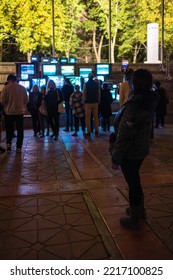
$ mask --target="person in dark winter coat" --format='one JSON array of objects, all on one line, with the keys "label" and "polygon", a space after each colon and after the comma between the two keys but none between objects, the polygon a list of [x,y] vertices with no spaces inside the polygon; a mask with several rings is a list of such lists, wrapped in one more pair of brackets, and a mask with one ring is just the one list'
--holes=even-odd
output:
[{"label": "person in dark winter coat", "polygon": [[48,119],[50,126],[53,132],[53,134],[49,137],[54,137],[55,142],[56,141],[58,140],[59,130],[59,119],[58,104],[62,102],[63,99],[60,90],[57,89],[54,81],[53,80],[49,80],[48,85],[48,91],[44,98],[46,106]]},{"label": "person in dark winter coat", "polygon": [[125,179],[128,185],[129,193],[129,207],[125,210],[129,217],[124,217],[120,219],[120,222],[123,226],[133,228],[138,228],[139,224],[140,218],[146,218],[146,215],[144,205],[144,196],[141,184],[139,171],[144,160],[149,153],[150,143],[150,138],[153,114],[157,100],[157,95],[151,90],[152,86],[152,76],[150,72],[144,69],[139,69],[134,72],[133,81],[133,86],[134,88],[133,95],[130,100],[125,103],[119,120],[115,125],[115,129],[117,137],[112,154],[112,168],[116,169],[120,166]]},{"label": "person in dark winter coat", "polygon": [[154,85],[156,89],[155,90],[155,91],[158,95],[159,96],[157,104],[155,111],[156,115],[155,126],[155,128],[159,128],[161,126],[163,128],[165,123],[164,119],[166,114],[167,114],[167,105],[169,102],[165,89],[162,86],[161,88],[161,83],[159,81],[155,81]]},{"label": "person in dark winter coat", "polygon": [[37,134],[37,133],[41,134],[40,130],[40,126],[39,113],[38,115],[39,109],[38,104],[38,100],[41,94],[37,85],[34,85],[30,93],[29,94],[29,103],[27,104],[27,108],[31,115],[32,119],[32,125],[34,133],[34,136],[38,135]]},{"label": "person in dark winter coat", "polygon": [[72,107],[72,112],[74,116],[75,131],[72,135],[72,136],[76,136],[79,134],[77,134],[79,130],[79,120],[81,123],[83,134],[85,133],[85,113],[83,101],[82,95],[83,97],[82,91],[81,93],[79,85],[75,85],[75,89],[74,92],[71,96],[69,102],[71,109]]},{"label": "person in dark winter coat", "polygon": [[108,83],[103,83],[101,93],[100,103],[99,106],[99,110],[101,114],[102,118],[102,123],[103,131],[110,130],[110,118],[112,114],[112,110],[111,105],[113,101],[112,95],[110,91]]},{"label": "person in dark winter coat", "polygon": [[74,88],[69,79],[70,78],[65,78],[65,82],[62,88],[63,99],[65,102],[65,106],[66,122],[66,126],[64,130],[68,132],[69,130],[70,127],[71,131],[73,131],[73,117],[72,110],[69,104],[70,97],[74,91]]},{"label": "person in dark winter coat", "polygon": [[49,124],[48,119],[46,106],[45,102],[46,88],[45,86],[42,86],[41,91],[41,95],[39,97],[38,101],[39,115],[40,125],[42,134],[41,134],[40,138],[43,138],[45,135],[45,125],[47,129],[46,137],[47,136],[49,136]]}]

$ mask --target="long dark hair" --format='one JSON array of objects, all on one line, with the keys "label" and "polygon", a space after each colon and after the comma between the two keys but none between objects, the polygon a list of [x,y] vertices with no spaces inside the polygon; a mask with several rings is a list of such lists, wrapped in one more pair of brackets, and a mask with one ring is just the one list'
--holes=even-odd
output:
[{"label": "long dark hair", "polygon": [[150,91],[151,90],[153,81],[151,72],[145,69],[139,69],[135,71],[133,75],[133,82],[134,94],[142,94]]}]

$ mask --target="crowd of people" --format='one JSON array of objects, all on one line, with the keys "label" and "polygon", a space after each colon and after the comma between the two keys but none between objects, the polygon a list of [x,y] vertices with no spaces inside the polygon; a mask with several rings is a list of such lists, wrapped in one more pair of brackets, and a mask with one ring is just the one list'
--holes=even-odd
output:
[{"label": "crowd of people", "polygon": [[[47,87],[42,87],[40,91],[38,86],[34,85],[28,97],[26,89],[17,83],[16,75],[10,74],[7,79],[7,83],[4,87],[1,94],[1,109],[4,115],[6,134],[6,147],[7,151],[11,151],[11,146],[14,135],[14,126],[17,131],[16,148],[19,153],[22,149],[24,134],[23,119],[26,107],[31,114],[34,136],[44,137],[46,128],[46,135],[49,136],[50,128],[52,132],[51,136],[56,142],[59,136],[60,104],[65,103],[65,109],[66,125],[64,131],[66,132],[73,131],[72,136],[77,136],[81,125],[82,132],[85,137],[90,137],[94,130],[95,136],[99,136],[99,115],[101,115],[102,121],[102,131],[110,131],[110,118],[112,114],[111,105],[113,101],[109,86],[106,82],[102,84],[95,78],[93,73],[89,73],[88,80],[84,85],[82,92],[79,85],[73,86],[68,78],[65,78],[64,85],[61,90],[56,88],[56,83],[52,80],[48,81]],[[140,219],[146,219],[146,215],[144,203],[144,195],[141,184],[140,175],[140,169],[144,160],[149,153],[151,135],[155,120],[155,128],[164,127],[164,117],[166,113],[166,107],[169,102],[166,92],[161,86],[159,81],[153,82],[152,74],[147,69],[139,69],[135,71],[131,69],[127,69],[124,80],[120,85],[120,109],[115,118],[114,123],[114,142],[111,151],[111,160],[113,169],[121,168],[121,170],[127,183],[129,192],[129,205],[126,209],[127,216],[120,219],[120,223],[126,227],[135,229],[139,227]],[[5,152],[4,148],[0,146],[0,152]]]},{"label": "crowd of people", "polygon": [[[40,90],[36,83],[28,94],[25,88],[17,83],[17,79],[15,75],[12,74],[8,75],[7,80],[1,93],[1,98],[0,102],[1,106],[1,116],[4,115],[6,134],[6,149],[0,146],[0,152],[11,151],[12,141],[14,137],[14,131],[16,128],[17,134],[16,148],[19,153],[22,148],[24,133],[23,120],[26,110],[30,113],[32,121],[33,137],[39,136],[41,138],[48,136],[53,137],[54,141],[58,141],[60,121],[60,114],[59,107],[63,104],[65,111],[65,126],[64,131],[67,132],[71,131],[73,132],[72,136],[78,136],[78,132],[80,129],[80,124],[84,136],[88,138],[95,129],[95,135],[98,136],[99,132],[99,114],[101,113],[103,120],[103,131],[110,130],[111,104],[113,101],[110,91],[105,83],[102,88],[99,81],[95,78],[93,73],[89,73],[88,81],[84,84],[83,92],[78,85],[73,86],[67,76],[64,80],[64,84],[62,88],[58,89],[54,81],[49,79],[47,86],[43,86]],[[50,129],[52,133],[50,136]]]},{"label": "crowd of people", "polygon": [[[88,77],[88,81],[84,83],[83,89],[81,90],[79,85],[73,86],[67,76],[64,80],[64,86],[60,89],[56,88],[56,83],[52,80],[48,81],[47,86],[43,86],[40,90],[37,85],[34,85],[28,95],[26,89],[17,83],[17,79],[15,75],[10,74],[8,77],[1,94],[1,117],[3,110],[6,132],[6,147],[7,151],[11,151],[11,146],[15,128],[17,131],[17,139],[16,143],[17,151],[21,151],[23,140],[23,117],[27,107],[27,109],[31,115],[33,132],[35,137],[38,136],[41,138],[48,136],[53,137],[54,141],[58,141],[60,121],[60,113],[58,108],[63,104],[65,112],[65,126],[64,131],[67,132],[71,131],[73,136],[77,136],[81,125],[81,129],[85,137],[90,137],[93,131],[97,137],[99,134],[99,123],[103,131],[110,131],[113,99],[110,89],[109,83],[100,81],[94,77],[94,73],[90,73]],[[155,128],[164,127],[164,117],[166,113],[166,107],[169,102],[164,89],[160,86],[160,82],[157,81],[152,84],[154,90],[159,97],[155,111]],[[134,72],[132,69],[128,69],[124,74],[124,79],[119,88],[119,106],[122,107],[133,95],[133,78]],[[0,152],[5,152],[4,148],[0,146]]]}]

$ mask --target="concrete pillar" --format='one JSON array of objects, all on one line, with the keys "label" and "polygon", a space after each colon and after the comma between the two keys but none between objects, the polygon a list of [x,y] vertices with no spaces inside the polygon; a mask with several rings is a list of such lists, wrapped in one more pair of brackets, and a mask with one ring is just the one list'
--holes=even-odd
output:
[{"label": "concrete pillar", "polygon": [[144,62],[146,63],[161,63],[161,61],[159,59],[159,25],[156,23],[151,23],[147,25],[147,61]]}]

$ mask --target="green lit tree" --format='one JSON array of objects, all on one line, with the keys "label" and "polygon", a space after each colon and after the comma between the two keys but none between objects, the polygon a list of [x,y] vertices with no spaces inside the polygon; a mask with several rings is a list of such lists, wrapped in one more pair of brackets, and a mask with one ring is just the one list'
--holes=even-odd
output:
[{"label": "green lit tree", "polygon": [[[161,44],[162,27],[161,24],[161,7],[162,1],[154,0],[111,0],[112,9],[111,10],[111,37],[109,38],[109,0],[54,0],[54,8],[55,54],[61,53],[66,56],[75,55],[81,60],[94,62],[95,61],[99,62],[108,60],[108,45],[111,38],[111,62],[120,60],[124,57],[128,57],[133,62],[144,61],[146,52],[147,24],[151,22],[155,22],[159,24],[159,39]],[[28,61],[33,53],[41,53],[47,55],[52,55],[52,0],[11,0],[10,2],[6,0],[2,0],[0,7],[0,60],[2,57],[2,42],[9,43],[13,42],[26,57]],[[173,6],[170,0],[165,0],[164,35],[164,45],[166,53],[173,54],[173,39],[172,35],[173,21]]]}]

